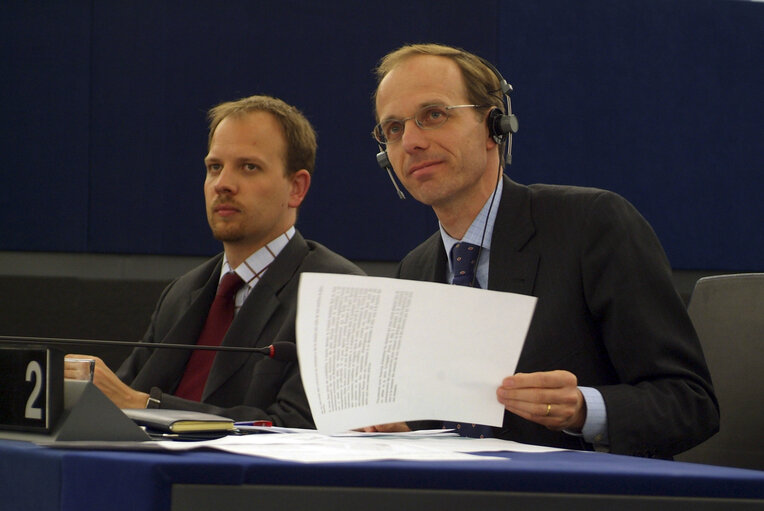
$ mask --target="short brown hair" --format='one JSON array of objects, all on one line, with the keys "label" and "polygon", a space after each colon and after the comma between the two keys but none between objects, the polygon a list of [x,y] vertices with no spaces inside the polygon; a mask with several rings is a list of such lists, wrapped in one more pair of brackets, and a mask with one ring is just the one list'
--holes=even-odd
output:
[{"label": "short brown hair", "polygon": [[305,169],[312,175],[314,170],[317,147],[316,134],[310,123],[298,109],[277,98],[263,95],[255,95],[234,101],[222,103],[210,109],[208,113],[209,124],[208,149],[215,131],[222,120],[230,116],[237,116],[260,111],[269,113],[274,116],[282,127],[286,143],[284,161],[287,175],[291,175],[301,169]]},{"label": "short brown hair", "polygon": [[[477,105],[486,105],[497,108],[502,112],[506,114],[500,80],[496,73],[478,56],[460,48],[431,43],[429,44],[415,44],[405,45],[389,53],[382,58],[375,70],[377,81],[377,89],[372,97],[375,104],[375,117],[379,120],[376,110],[376,97],[379,85],[384,77],[395,67],[411,57],[422,55],[446,57],[454,61],[460,69],[467,95],[468,102]],[[502,165],[504,165],[504,148],[508,138],[505,138],[501,145],[499,152]]]}]

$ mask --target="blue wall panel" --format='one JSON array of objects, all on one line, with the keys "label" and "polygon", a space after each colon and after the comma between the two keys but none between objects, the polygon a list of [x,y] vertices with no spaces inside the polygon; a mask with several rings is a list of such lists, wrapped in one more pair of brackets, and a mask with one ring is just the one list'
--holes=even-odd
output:
[{"label": "blue wall panel", "polygon": [[2,124],[0,143],[0,249],[41,251],[50,250],[83,251],[88,250],[87,215],[90,190],[89,185],[89,36],[91,24],[88,1],[73,1],[65,3],[4,2],[0,7],[0,117]]},{"label": "blue wall panel", "polygon": [[0,148],[4,186],[0,194],[0,250],[60,251],[205,255],[219,250],[205,223],[202,189],[206,143],[206,109],[219,102],[257,93],[276,95],[300,107],[319,132],[319,154],[314,182],[297,224],[303,233],[354,259],[397,260],[437,227],[432,212],[409,198],[401,202],[373,158],[377,149],[369,133],[374,122],[370,96],[374,86],[373,67],[385,52],[407,42],[435,41],[464,47],[493,60],[515,87],[512,103],[521,122],[509,174],[518,181],[578,184],[613,189],[632,201],[655,227],[676,269],[762,270],[764,208],[760,196],[763,108],[761,99],[764,4],[739,1],[585,0],[577,3],[559,0],[464,2],[389,1],[384,3],[280,1],[183,2],[138,0],[130,2],[4,2],[0,9],[0,112],[5,123]]},{"label": "blue wall panel", "polygon": [[551,182],[602,187],[619,192],[636,205],[657,231],[673,265],[678,268],[752,270],[764,268],[764,210],[761,155],[764,148],[764,103],[761,92],[764,81],[764,5],[747,2],[650,0],[631,2],[539,0],[541,1],[502,3],[500,64],[515,87],[514,104],[522,128],[515,141],[515,165],[507,172],[520,182]]}]

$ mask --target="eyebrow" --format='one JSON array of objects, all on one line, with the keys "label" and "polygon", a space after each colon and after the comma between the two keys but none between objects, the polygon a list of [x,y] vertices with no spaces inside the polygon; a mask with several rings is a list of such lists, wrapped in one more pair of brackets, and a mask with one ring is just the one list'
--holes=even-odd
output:
[{"label": "eyebrow", "polygon": [[[237,166],[244,163],[252,163],[256,164],[260,166],[266,166],[267,162],[263,158],[254,156],[246,156],[242,157],[237,157],[234,161]],[[205,164],[213,163],[219,163],[225,159],[214,155],[210,156],[209,153],[204,159]]]},{"label": "eyebrow", "polygon": [[[447,104],[443,101],[439,101],[432,100],[426,101],[419,104],[416,108],[415,113],[422,109],[426,107],[435,106],[443,106]],[[403,117],[388,116],[380,120],[380,122],[399,120],[403,118]]]}]

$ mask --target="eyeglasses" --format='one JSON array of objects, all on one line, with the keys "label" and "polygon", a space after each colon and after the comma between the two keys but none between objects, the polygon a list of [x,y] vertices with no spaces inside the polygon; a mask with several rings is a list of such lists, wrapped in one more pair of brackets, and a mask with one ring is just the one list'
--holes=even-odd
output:
[{"label": "eyeglasses", "polygon": [[402,119],[388,119],[381,122],[374,127],[372,134],[376,141],[384,145],[396,142],[401,139],[405,129],[405,123],[413,118],[419,128],[428,130],[440,128],[448,119],[452,115],[448,112],[453,109],[466,108],[484,108],[488,107],[484,105],[464,104],[451,106],[435,105],[424,106],[415,113],[415,115]]}]

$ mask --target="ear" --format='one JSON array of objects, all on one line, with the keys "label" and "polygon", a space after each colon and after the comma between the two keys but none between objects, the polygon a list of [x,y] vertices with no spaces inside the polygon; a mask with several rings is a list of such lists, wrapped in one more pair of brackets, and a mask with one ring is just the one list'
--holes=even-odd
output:
[{"label": "ear", "polygon": [[290,178],[291,184],[288,206],[292,208],[298,208],[304,200],[310,186],[311,180],[311,174],[305,169],[300,169],[293,174]]},{"label": "ear", "polygon": [[485,129],[486,127],[486,137],[487,135],[486,144],[486,150],[489,151],[500,145],[496,143],[496,142],[491,134],[491,130],[490,125],[492,117],[490,113],[497,109],[492,108],[489,112],[486,118]]},{"label": "ear", "polygon": [[493,137],[489,134],[487,135],[486,146],[486,150],[489,151],[493,150],[494,148],[498,147],[499,144],[496,143]]}]

